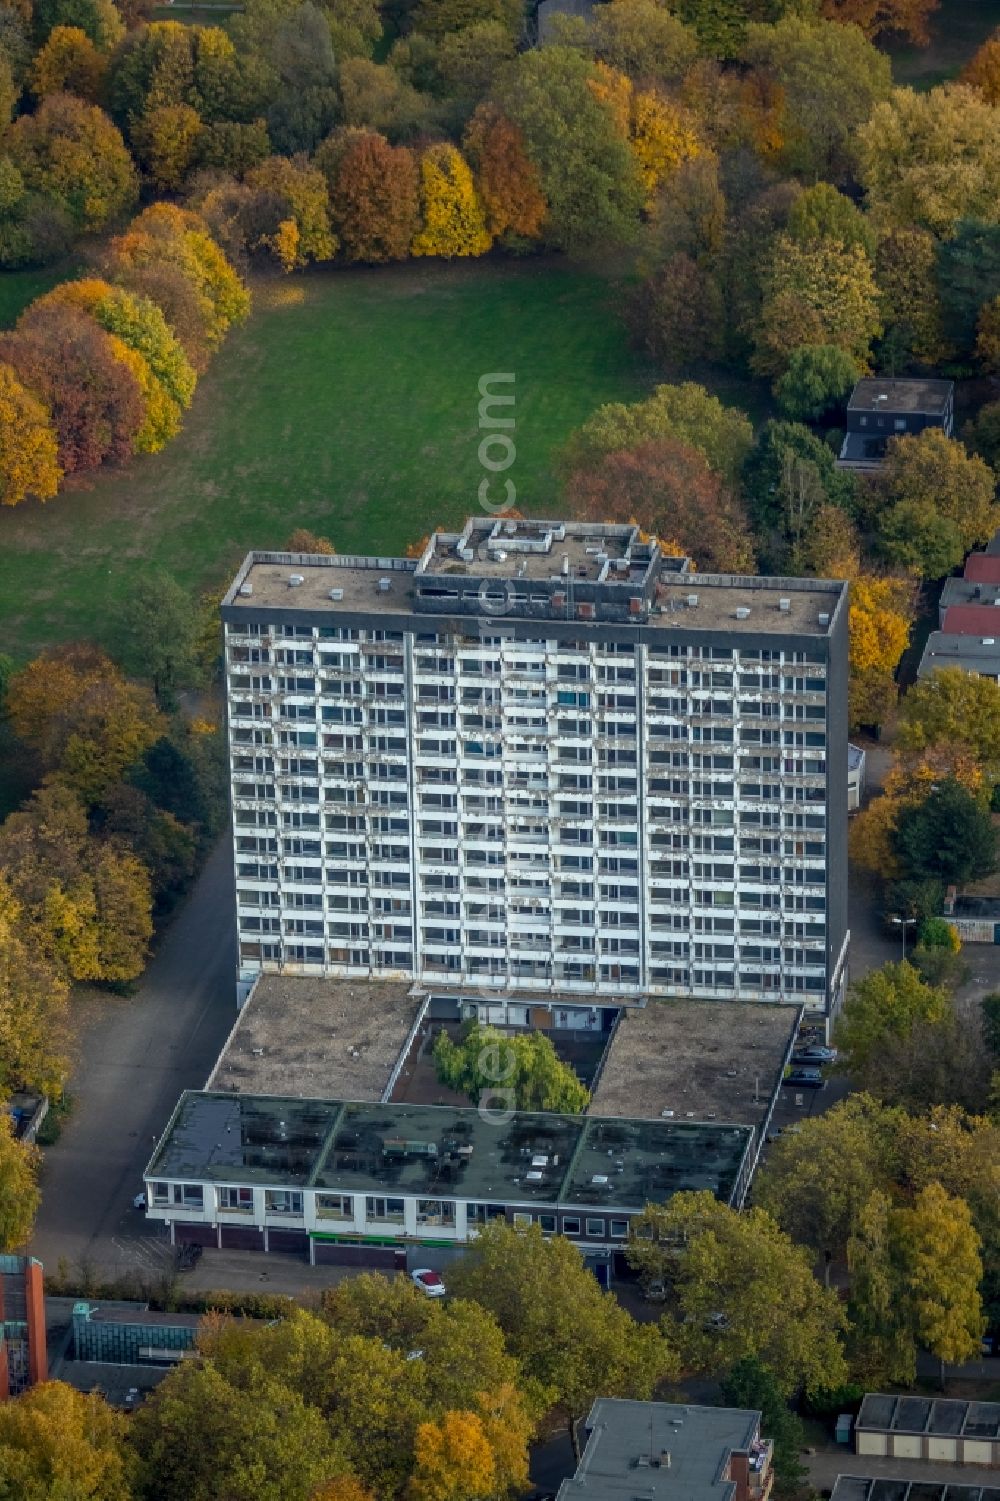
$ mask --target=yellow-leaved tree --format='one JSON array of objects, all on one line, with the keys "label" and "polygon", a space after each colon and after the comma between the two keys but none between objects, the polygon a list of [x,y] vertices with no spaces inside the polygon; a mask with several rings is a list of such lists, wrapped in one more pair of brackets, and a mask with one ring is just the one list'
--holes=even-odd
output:
[{"label": "yellow-leaved tree", "polygon": [[861,575],[851,583],[849,622],[849,720],[852,727],[862,724],[881,724],[895,704],[896,689],[893,675],[907,645],[914,615],[914,586],[909,579]]},{"label": "yellow-leaved tree", "polygon": [[693,125],[678,106],[653,89],[635,92],[632,109],[630,143],[647,198],[647,207],[651,206],[658,186],[685,162],[702,154],[704,148]]},{"label": "yellow-leaved tree", "polygon": [[31,495],[43,501],[57,494],[62,473],[58,460],[58,443],[45,405],[23,386],[10,366],[0,363],[0,503],[13,506]]},{"label": "yellow-leaved tree", "polygon": [[476,190],[470,168],[461,153],[453,146],[443,143],[429,147],[420,161],[420,190],[422,226],[411,246],[413,256],[478,256],[486,253],[491,243],[482,203]]},{"label": "yellow-leaved tree", "polygon": [[415,1465],[407,1490],[408,1501],[470,1501],[493,1494],[495,1487],[495,1467],[492,1449],[479,1416],[471,1411],[446,1411],[438,1422],[423,1422],[417,1429],[414,1442]]}]

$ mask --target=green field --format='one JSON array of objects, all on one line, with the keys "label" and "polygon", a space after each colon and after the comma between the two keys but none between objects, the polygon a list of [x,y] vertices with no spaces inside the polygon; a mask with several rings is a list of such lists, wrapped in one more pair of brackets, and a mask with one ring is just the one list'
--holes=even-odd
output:
[{"label": "green field", "polygon": [[279,546],[300,525],[330,536],[339,552],[397,552],[437,524],[455,524],[476,507],[482,469],[478,456],[478,381],[485,372],[515,373],[516,460],[509,472],[523,510],[545,515],[558,507],[549,458],[570,432],[602,401],[639,398],[656,377],[633,352],[618,315],[613,287],[596,275],[553,262],[485,262],[447,266],[429,263],[367,271],[322,271],[261,286],[251,320],[234,332],[199,387],[183,432],[162,454],[134,460],[127,469],[75,482],[44,506],[32,501],[0,513],[0,627],[5,650],[22,658],[48,642],[105,634],[109,608],[155,564],[166,568],[188,586],[217,581],[247,548]]},{"label": "green field", "polygon": [[58,283],[75,275],[74,268],[61,267],[57,268],[49,267],[43,270],[11,272],[0,272],[0,329],[13,326],[24,307],[31,301],[49,290]]},{"label": "green field", "polygon": [[930,22],[931,43],[928,47],[897,46],[890,49],[895,82],[922,91],[955,77],[983,43],[1000,25],[1000,0],[942,0],[942,4]]}]

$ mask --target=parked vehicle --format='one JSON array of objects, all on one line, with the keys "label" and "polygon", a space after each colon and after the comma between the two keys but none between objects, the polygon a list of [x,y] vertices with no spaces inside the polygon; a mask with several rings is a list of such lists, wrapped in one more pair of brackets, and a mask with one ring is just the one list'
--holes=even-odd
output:
[{"label": "parked vehicle", "polygon": [[145,1210],[147,1206],[146,1195],[142,1192],[134,1196],[132,1202],[133,1209],[138,1210]]},{"label": "parked vehicle", "polygon": [[822,1088],[825,1082],[820,1068],[809,1066],[797,1066],[791,1068],[782,1081],[784,1085],[799,1088]]},{"label": "parked vehicle", "polygon": [[810,1044],[809,1045],[795,1048],[791,1060],[793,1065],[823,1065],[835,1063],[838,1056],[838,1049],[823,1045]]},{"label": "parked vehicle", "polygon": [[446,1289],[443,1280],[437,1271],[427,1268],[422,1268],[411,1271],[411,1278],[416,1287],[428,1297],[441,1297],[445,1295]]}]

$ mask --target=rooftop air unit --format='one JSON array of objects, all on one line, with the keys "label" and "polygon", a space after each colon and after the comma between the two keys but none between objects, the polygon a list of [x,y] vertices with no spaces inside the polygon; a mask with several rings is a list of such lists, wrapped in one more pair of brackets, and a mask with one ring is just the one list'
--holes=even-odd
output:
[{"label": "rooftop air unit", "polygon": [[294,573],[289,576],[288,583],[290,587],[300,587],[304,582],[304,576],[298,573]]},{"label": "rooftop air unit", "polygon": [[342,587],[330,588],[329,596],[332,601],[342,601],[344,597],[344,591]]},{"label": "rooftop air unit", "polygon": [[735,609],[735,618],[738,620],[745,620],[749,618],[751,613],[749,607],[742,606]]},{"label": "rooftop air unit", "polygon": [[251,582],[247,581],[240,585],[239,592],[241,596],[251,596],[253,593],[253,586]]},{"label": "rooftop air unit", "polygon": [[822,611],[818,616],[818,622],[821,627],[827,627],[830,623],[830,614]]},{"label": "rooftop air unit", "polygon": [[787,597],[781,597],[778,602],[778,609],[786,613],[791,611],[791,600]]},{"label": "rooftop air unit", "polygon": [[458,549],[460,559],[467,564],[473,562],[475,556],[474,549],[467,547],[462,547]]},{"label": "rooftop air unit", "polygon": [[380,577],[378,581],[378,588],[379,592],[386,593],[391,590],[391,579],[388,577]]},{"label": "rooftop air unit", "polygon": [[686,599],[687,606],[690,608],[694,608],[698,606],[699,598],[698,594],[689,594]]}]

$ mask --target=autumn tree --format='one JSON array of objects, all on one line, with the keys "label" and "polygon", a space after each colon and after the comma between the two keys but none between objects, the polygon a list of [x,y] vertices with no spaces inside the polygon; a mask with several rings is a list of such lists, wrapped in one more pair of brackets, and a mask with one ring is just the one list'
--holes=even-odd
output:
[{"label": "autumn tree", "polygon": [[285,544],[284,550],[294,553],[331,556],[336,555],[336,549],[329,538],[317,534],[305,528],[300,528],[295,529],[289,536]]},{"label": "autumn tree", "polygon": [[894,674],[908,644],[914,617],[914,590],[911,582],[902,578],[882,577],[868,574],[856,578],[851,584],[849,622],[849,724],[882,724],[895,706],[897,694]]},{"label": "autumn tree", "polygon": [[505,1334],[509,1351],[520,1361],[524,1375],[549,1393],[551,1401],[566,1423],[578,1456],[577,1425],[598,1395],[648,1400],[658,1382],[676,1373],[677,1363],[670,1348],[657,1328],[636,1324],[612,1296],[603,1293],[575,1246],[560,1236],[545,1240],[537,1223],[526,1230],[495,1221],[484,1227],[448,1276],[453,1294],[472,1299],[493,1312]]},{"label": "autumn tree", "polygon": [[204,126],[196,110],[184,103],[162,105],[147,112],[133,127],[132,140],[140,161],[153,185],[160,192],[178,192],[198,157]]},{"label": "autumn tree", "polygon": [[978,91],[989,104],[994,105],[1000,104],[1000,34],[994,32],[980,47],[967,64],[960,75],[960,82]]},{"label": "autumn tree", "polygon": [[834,241],[846,246],[858,245],[871,257],[875,253],[876,239],[873,229],[863,214],[852,200],[829,183],[820,181],[800,193],[790,206],[785,231],[791,239],[804,245],[823,241]]},{"label": "autumn tree", "polygon": [[828,502],[822,502],[814,510],[809,528],[792,550],[791,560],[794,574],[817,578],[853,581],[859,577],[861,566],[861,542],[857,527],[849,515],[837,506]]},{"label": "autumn tree", "polygon": [[807,345],[827,345],[845,352],[859,371],[867,370],[871,342],[881,332],[876,287],[871,262],[860,245],[844,246],[839,241],[821,240],[802,244],[785,235],[777,236],[763,280],[763,302],[753,335],[755,343],[753,367],[763,374],[782,375],[795,351]]},{"label": "autumn tree", "polygon": [[1000,116],[978,92],[962,84],[944,84],[922,94],[909,89],[894,89],[890,98],[878,103],[866,123],[859,125],[855,145],[858,175],[866,191],[869,213],[881,229],[916,226],[946,237],[960,218],[977,218],[995,223],[1000,213],[994,188],[1000,166]]},{"label": "autumn tree", "polygon": [[18,378],[14,369],[9,364],[0,364],[0,503],[11,506],[17,504],[28,496],[44,501],[56,494],[62,477],[56,436],[46,407]]},{"label": "autumn tree", "polygon": [[547,212],[547,204],[541,188],[540,173],[528,157],[522,132],[493,105],[486,103],[479,106],[468,123],[463,138],[463,147],[474,172],[476,183],[485,213],[487,230],[496,240],[508,236],[534,240],[542,231]]},{"label": "autumn tree", "polygon": [[835,1028],[835,1038],[853,1078],[862,1077],[865,1068],[889,1039],[895,1036],[906,1036],[918,1021],[940,1022],[946,1018],[949,1006],[948,997],[943,991],[926,985],[912,965],[905,961],[885,965],[853,983]]},{"label": "autumn tree", "polygon": [[822,15],[846,25],[855,24],[870,38],[886,34],[905,37],[917,46],[927,46],[930,40],[928,21],[940,6],[940,0],[822,0]]},{"label": "autumn tree", "polygon": [[646,531],[652,532],[695,559],[700,568],[733,574],[754,570],[752,539],[740,502],[698,450],[674,437],[665,437],[604,455],[595,465],[572,471],[566,483],[566,498],[574,516],[593,521],[637,522]]},{"label": "autumn tree", "polygon": [[595,64],[569,48],[554,46],[524,52],[500,74],[495,91],[497,105],[522,132],[528,156],[540,173],[541,187],[549,209],[546,225],[546,237],[559,248],[625,242],[634,236],[644,191],[634,156],[612,113],[591,86],[599,79]]},{"label": "autumn tree", "polygon": [[650,1205],[633,1220],[626,1254],[630,1265],[646,1279],[662,1279],[669,1299],[662,1324],[669,1340],[675,1342],[687,1369],[723,1373],[749,1354],[768,1369],[785,1397],[804,1386],[808,1392],[840,1383],[846,1373],[841,1343],[844,1319],[837,1296],[814,1278],[807,1250],[795,1245],[764,1210],[756,1207],[739,1214],[706,1191],[677,1193],[664,1205]]},{"label": "autumn tree", "polygon": [[608,4],[595,9],[592,19],[591,44],[597,58],[639,82],[649,81],[672,82],[681,80],[698,55],[698,42],[694,31],[675,14],[650,0],[612,0]]},{"label": "autumn tree", "polygon": [[5,136],[4,148],[29,190],[46,196],[66,211],[76,229],[83,233],[100,230],[134,203],[138,193],[138,177],[120,133],[101,110],[70,94],[60,93],[44,98],[35,114],[19,116]]},{"label": "autumn tree", "polygon": [[864,1093],[853,1093],[823,1114],[800,1121],[797,1133],[783,1132],[771,1148],[755,1182],[754,1203],[767,1212],[794,1241],[809,1248],[825,1267],[828,1281],[832,1263],[843,1258],[858,1226],[873,1185],[890,1183],[895,1165],[895,1134],[897,1114]]},{"label": "autumn tree", "polygon": [[690,381],[672,385],[657,386],[650,398],[635,404],[612,403],[599,407],[571,437],[563,451],[562,464],[567,473],[595,464],[605,455],[636,447],[642,443],[671,437],[697,450],[723,479],[736,484],[753,443],[753,428],[743,411],[727,407],[703,387]]},{"label": "autumn tree", "polygon": [[54,28],[32,62],[29,78],[32,91],[40,100],[61,91],[73,94],[91,104],[97,104],[101,98],[107,60],[81,28],[72,26],[59,26]]},{"label": "autumn tree", "polygon": [[441,111],[441,105],[428,94],[407,83],[395,69],[363,57],[353,57],[345,60],[339,68],[338,77],[343,121],[348,125],[368,127],[384,132],[392,141],[412,140],[434,129]]},{"label": "autumn tree", "polygon": [[69,308],[30,306],[22,316],[14,332],[0,335],[0,360],[13,368],[19,380],[49,409],[56,437],[58,464],[67,473],[122,461],[132,454],[145,417],[145,404],[138,379],[121,359],[111,339],[88,314]]},{"label": "autumn tree", "polygon": [[491,240],[484,213],[468,164],[456,148],[446,143],[429,147],[420,159],[420,227],[412,242],[411,253],[415,256],[441,256],[446,258],[483,255],[489,248]]},{"label": "autumn tree", "polygon": [[449,1411],[439,1421],[420,1423],[415,1436],[415,1465],[407,1489],[408,1501],[471,1501],[495,1491],[495,1470],[492,1450],[478,1414],[468,1411]]},{"label": "autumn tree", "polygon": [[127,681],[121,671],[102,653],[87,645],[71,643],[38,656],[11,679],[7,696],[7,712],[16,735],[36,753],[40,770],[56,773],[84,797],[95,800],[157,741],[163,726],[148,689]]},{"label": "autumn tree", "polygon": [[377,132],[362,132],[347,145],[329,179],[331,219],[346,259],[353,262],[380,263],[406,259],[417,227],[419,203],[417,162],[409,148],[392,146]]},{"label": "autumn tree", "polygon": [[250,213],[259,223],[256,234],[248,237],[250,248],[269,248],[286,272],[311,262],[331,259],[337,248],[337,241],[330,228],[326,183],[322,173],[305,159],[273,156],[247,173],[246,184],[257,197]]},{"label": "autumn tree", "polygon": [[945,1364],[969,1360],[978,1350],[985,1325],[979,1289],[982,1280],[981,1241],[972,1223],[968,1206],[961,1199],[951,1198],[939,1184],[933,1182],[919,1193],[912,1207],[895,1211],[894,1226],[906,1275],[907,1300],[911,1310],[918,1339],[941,1363],[942,1379]]},{"label": "autumn tree", "polygon": [[507,1036],[494,1028],[472,1023],[456,1044],[442,1028],[432,1050],[438,1077],[443,1084],[468,1096],[475,1105],[484,1102],[485,1107],[577,1114],[584,1112],[590,1096],[570,1065],[560,1060],[550,1038],[541,1031]]},{"label": "autumn tree", "polygon": [[[834,453],[818,436],[802,424],[772,420],[763,425],[752,448],[747,452],[740,479],[754,532],[758,539],[761,558],[768,569],[780,573],[804,565],[809,545],[816,536],[816,523],[821,511],[828,506],[848,518],[855,509],[856,483],[853,476],[836,468]],[[844,531],[844,539],[850,543],[851,531]]]},{"label": "autumn tree", "polygon": [[905,872],[914,879],[939,880],[946,885],[962,885],[992,873],[997,863],[996,837],[988,809],[954,778],[948,778],[930,789],[924,798],[903,808],[897,818],[894,839],[895,852]]},{"label": "autumn tree", "polygon": [[880,548],[889,560],[928,579],[941,577],[955,567],[975,545],[986,541],[1000,525],[1000,512],[995,501],[995,476],[979,457],[969,456],[961,443],[948,437],[940,428],[930,428],[918,435],[890,438],[885,459],[872,486],[872,510],[878,531]]},{"label": "autumn tree", "polygon": [[917,756],[941,745],[965,747],[992,782],[1000,779],[1000,686],[994,680],[956,668],[940,668],[913,684],[902,702],[897,741],[898,748],[904,755]]},{"label": "autumn tree", "polygon": [[69,990],[66,980],[26,941],[22,927],[23,911],[4,876],[0,872],[0,1098],[6,1099],[14,1089],[26,1089],[52,1095],[58,1094],[65,1076],[65,1016]]},{"label": "autumn tree", "polygon": [[948,351],[937,271],[938,242],[929,230],[910,226],[891,229],[879,237],[875,261],[880,315],[885,328],[885,347],[883,357],[891,365],[893,357],[904,363],[911,358],[925,364],[937,364]]},{"label": "autumn tree", "polygon": [[132,1501],[125,1445],[126,1418],[98,1392],[84,1394],[63,1382],[49,1381],[30,1388],[15,1399],[0,1405],[0,1501],[54,1501],[55,1496],[74,1501]]},{"label": "autumn tree", "polygon": [[275,1501],[310,1501],[323,1484],[348,1469],[320,1412],[297,1391],[271,1376],[258,1364],[226,1377],[213,1361],[190,1362],[171,1372],[135,1415],[128,1437],[135,1464],[133,1488],[136,1501],[187,1501],[196,1496],[267,1496]]},{"label": "autumn tree", "polygon": [[870,1191],[859,1212],[847,1246],[847,1262],[850,1279],[848,1310],[848,1353],[852,1373],[857,1379],[879,1386],[888,1382],[910,1387],[916,1376],[916,1339],[907,1311],[893,1227],[891,1198],[886,1190],[876,1187]]},{"label": "autumn tree", "polygon": [[855,27],[788,14],[772,25],[751,24],[742,60],[762,70],[778,87],[782,101],[779,158],[785,166],[810,178],[845,176],[849,167],[854,134],[870,116],[875,105],[889,97],[891,86],[890,61]]},{"label": "autumn tree", "polygon": [[[40,1197],[36,1181],[40,1155],[35,1147],[14,1138],[12,1119],[6,1110],[0,1113],[0,1252],[10,1252],[22,1247],[29,1241]],[[0,1434],[2,1434],[2,1412],[7,1410],[6,1403],[0,1411]],[[3,1484],[4,1471],[0,1467],[0,1488]],[[0,1460],[3,1456],[3,1441],[0,1437]]]},{"label": "autumn tree", "polygon": [[969,219],[958,220],[948,240],[938,246],[936,270],[941,310],[949,340],[965,353],[975,346],[978,325],[983,309],[1000,294],[1000,223]]},{"label": "autumn tree", "polygon": [[663,365],[679,369],[694,362],[720,360],[725,352],[726,312],[723,291],[718,276],[711,267],[682,252],[668,258],[646,278],[636,293],[632,323],[636,336]]},{"label": "autumn tree", "polygon": [[70,27],[81,29],[98,50],[109,54],[125,35],[125,28],[120,11],[112,0],[38,0],[30,7],[36,38],[43,43],[55,28]]}]

